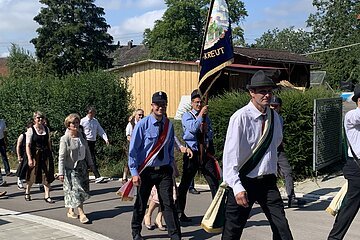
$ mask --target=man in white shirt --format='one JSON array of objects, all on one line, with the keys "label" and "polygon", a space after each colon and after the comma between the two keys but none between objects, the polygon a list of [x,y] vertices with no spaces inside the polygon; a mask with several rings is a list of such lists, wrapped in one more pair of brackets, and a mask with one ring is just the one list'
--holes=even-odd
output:
[{"label": "man in white shirt", "polygon": [[87,108],[87,115],[83,118],[81,119],[80,124],[83,128],[88,144],[92,157],[94,164],[94,166],[92,170],[95,176],[95,183],[101,183],[106,181],[107,179],[103,177],[101,177],[98,168],[96,161],[95,151],[95,147],[96,139],[97,135],[100,135],[106,143],[108,145],[110,144],[109,143],[107,135],[96,118],[95,119],[96,109],[91,106]]},{"label": "man in white shirt", "polygon": [[272,91],[276,86],[270,78],[266,76],[263,71],[257,71],[251,79],[251,84],[247,85],[251,98],[249,104],[235,112],[230,119],[227,132],[223,154],[223,176],[224,180],[229,186],[225,214],[225,223],[222,235],[222,240],[235,239],[240,239],[241,235],[246,223],[255,200],[259,203],[263,211],[267,217],[273,232],[273,239],[279,239],[286,240],[293,239],[285,214],[283,202],[279,191],[276,185],[277,161],[277,148],[282,141],[282,130],[278,114],[269,108],[270,100],[272,96]]},{"label": "man in white shirt", "polygon": [[348,143],[347,161],[344,166],[343,171],[344,176],[348,181],[348,189],[344,198],[340,209],[335,220],[333,227],[328,237],[328,240],[343,239],[358,211],[360,206],[360,163],[359,159],[360,155],[360,141],[359,143],[360,135],[360,85],[356,85],[354,91],[354,95],[352,99],[358,107],[346,113],[344,120],[344,127]]}]

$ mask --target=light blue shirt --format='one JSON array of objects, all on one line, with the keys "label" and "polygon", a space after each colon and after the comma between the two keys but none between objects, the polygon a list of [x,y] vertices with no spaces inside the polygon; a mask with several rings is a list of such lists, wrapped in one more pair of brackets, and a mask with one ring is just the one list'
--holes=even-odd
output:
[{"label": "light blue shirt", "polygon": [[[158,140],[159,136],[159,126],[158,122],[152,114],[149,115],[141,120],[136,124],[132,133],[130,142],[129,151],[129,156],[128,163],[130,171],[132,176],[139,176],[138,167],[143,163],[145,159],[149,154]],[[170,121],[168,130],[170,135],[164,147],[164,157],[161,161],[156,157],[150,166],[155,167],[167,165],[172,165],[174,161],[174,130],[173,126]],[[162,122],[164,127],[166,117],[163,117]]]},{"label": "light blue shirt", "polygon": [[[198,113],[196,110],[192,109],[191,112],[193,113],[187,112],[185,112],[182,117],[183,135],[183,139],[190,148],[195,151],[198,151],[198,145],[197,134],[200,130],[200,127],[203,120],[203,117],[195,117]],[[207,115],[205,120],[207,124],[208,128],[208,130],[207,134],[205,138],[206,143],[213,139],[213,132],[211,124],[211,122],[208,116]]]}]

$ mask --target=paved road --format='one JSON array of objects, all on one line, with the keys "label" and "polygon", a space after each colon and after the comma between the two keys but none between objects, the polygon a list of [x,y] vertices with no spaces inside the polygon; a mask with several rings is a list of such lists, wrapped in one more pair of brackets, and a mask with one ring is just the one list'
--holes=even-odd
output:
[{"label": "paved road", "polygon": [[[120,184],[117,180],[102,184],[91,184],[91,192],[92,198],[87,201],[85,205],[85,209],[91,222],[90,224],[81,224],[78,220],[68,219],[63,205],[62,188],[61,182],[55,181],[53,185],[52,198],[57,202],[51,205],[46,203],[43,199],[43,193],[41,193],[34,187],[32,195],[33,201],[29,202],[25,202],[23,193],[16,189],[15,177],[6,177],[9,186],[0,190],[8,190],[8,197],[0,199],[0,235],[0,239],[9,239],[9,237],[3,238],[6,233],[6,213],[1,212],[1,208],[22,213],[16,216],[24,221],[28,221],[28,216],[34,215],[56,220],[89,230],[106,236],[111,239],[131,239],[130,222],[132,211],[132,202],[121,202],[115,194]],[[295,239],[325,239],[334,221],[333,217],[323,211],[329,202],[309,201],[307,205],[301,208],[286,209],[286,213]],[[220,235],[209,234],[202,230],[199,226],[202,216],[211,202],[209,191],[202,191],[200,195],[189,195],[187,214],[193,219],[193,225],[183,225],[182,230],[184,239],[197,239],[201,240],[206,239],[216,240],[220,239]],[[271,239],[271,231],[264,215],[258,206],[255,206],[242,239],[249,240],[262,240]],[[358,227],[360,222],[359,217],[355,219],[350,230],[347,235],[346,239],[360,239],[360,230]],[[167,234],[158,230],[150,231],[143,229],[142,234],[147,239],[167,239]],[[26,239],[36,239],[34,238],[29,238],[29,228],[19,227],[19,233],[17,237],[12,238],[17,240]],[[24,223],[18,221],[21,226],[29,226]],[[51,220],[45,220],[47,224],[51,224]],[[65,224],[59,228],[64,228],[69,225]],[[82,239],[79,237],[72,237],[71,239]],[[56,230],[51,235],[57,236]]]}]

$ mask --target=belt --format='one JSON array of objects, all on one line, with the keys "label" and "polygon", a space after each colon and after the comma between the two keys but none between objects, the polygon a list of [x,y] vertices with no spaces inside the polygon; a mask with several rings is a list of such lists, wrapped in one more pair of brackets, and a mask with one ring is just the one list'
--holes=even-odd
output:
[{"label": "belt", "polygon": [[152,166],[146,167],[150,170],[156,170],[154,171],[162,170],[169,167],[169,165],[165,165],[161,166],[151,167]]},{"label": "belt", "polygon": [[254,178],[252,179],[260,179],[258,180],[268,178],[274,176],[274,174],[268,174],[264,175],[261,175]]}]

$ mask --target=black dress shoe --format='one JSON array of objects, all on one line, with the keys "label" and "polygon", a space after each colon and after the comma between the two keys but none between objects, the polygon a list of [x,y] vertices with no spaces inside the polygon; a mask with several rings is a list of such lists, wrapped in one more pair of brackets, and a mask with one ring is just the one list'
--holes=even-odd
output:
[{"label": "black dress shoe", "polygon": [[183,222],[191,222],[192,220],[183,213],[182,213],[179,218],[180,221]]},{"label": "black dress shoe", "polygon": [[136,234],[133,238],[133,240],[144,240],[144,238],[142,237],[140,233],[138,234]]},{"label": "black dress shoe", "polygon": [[194,188],[190,188],[192,189],[189,189],[189,193],[194,194],[199,194],[201,193]]}]

